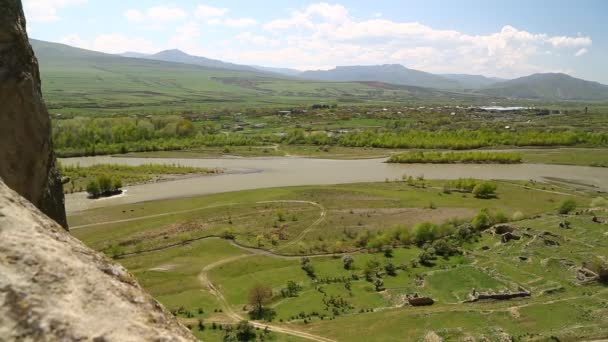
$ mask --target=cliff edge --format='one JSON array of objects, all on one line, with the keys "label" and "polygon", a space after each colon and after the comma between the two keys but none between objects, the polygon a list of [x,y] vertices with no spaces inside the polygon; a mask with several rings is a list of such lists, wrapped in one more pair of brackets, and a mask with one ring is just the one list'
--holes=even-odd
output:
[{"label": "cliff edge", "polygon": [[61,225],[67,228],[67,223],[64,202],[63,188],[57,169],[51,141],[51,123],[47,109],[42,98],[38,62],[29,43],[21,1],[17,0],[0,0],[0,176],[8,186],[16,191]]},{"label": "cliff edge", "polygon": [[0,181],[0,340],[5,341],[154,341],[196,341],[195,337],[155,300],[144,292],[130,273],[100,253],[93,251],[71,235]]}]

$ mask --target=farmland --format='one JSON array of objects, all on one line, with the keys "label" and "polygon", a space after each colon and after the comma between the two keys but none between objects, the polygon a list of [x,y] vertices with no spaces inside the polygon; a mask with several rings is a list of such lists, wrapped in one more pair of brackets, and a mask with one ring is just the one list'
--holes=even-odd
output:
[{"label": "farmland", "polygon": [[[373,341],[400,340],[403,334],[417,340],[433,333],[449,340],[469,337],[494,339],[510,336],[518,340],[598,338],[605,335],[608,292],[599,281],[580,282],[576,271],[583,266],[592,268],[606,261],[606,210],[586,211],[595,195],[558,185],[518,182],[497,182],[497,197],[489,199],[479,199],[465,193],[444,193],[444,181],[425,181],[424,185],[404,182],[370,183],[323,187],[311,186],[254,190],[96,209],[71,215],[72,233],[92,247],[114,257],[134,273],[144,287],[171,310],[201,338],[220,339],[223,333],[218,327],[249,317],[248,291],[257,282],[272,289],[272,298],[267,305],[274,312],[271,321],[257,321],[261,330],[268,325],[278,341],[299,339]],[[521,299],[468,302],[472,293],[495,293],[516,292],[523,289],[532,295]],[[429,296],[435,302],[431,307],[413,307],[406,303],[408,295]],[[557,207],[568,198],[577,202],[579,214],[557,215]],[[508,221],[510,233],[520,238],[506,241],[491,224]],[[422,227],[430,227],[434,237],[429,240],[418,240]],[[281,295],[290,281],[298,285],[296,293]],[[304,271],[304,256],[314,272]],[[348,255],[353,261],[347,269],[344,259]],[[490,221],[480,225],[479,220],[484,214]],[[445,241],[454,248],[442,246],[437,241]],[[550,317],[538,314],[540,310],[551,313]],[[469,226],[467,235],[460,228]],[[203,322],[204,330],[198,328],[199,321]],[[421,255],[435,253],[427,259]]]}]

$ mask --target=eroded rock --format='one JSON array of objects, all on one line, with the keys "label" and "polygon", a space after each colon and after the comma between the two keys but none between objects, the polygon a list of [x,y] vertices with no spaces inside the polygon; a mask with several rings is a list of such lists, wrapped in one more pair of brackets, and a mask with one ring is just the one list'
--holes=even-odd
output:
[{"label": "eroded rock", "polygon": [[0,0],[0,176],[8,186],[16,191],[35,205],[46,214],[66,228],[67,223],[64,205],[63,187],[56,166],[51,140],[51,123],[46,107],[42,98],[38,62],[29,43],[21,1],[17,0]]},{"label": "eroded rock", "polygon": [[113,262],[102,254],[90,249],[40,212],[37,208],[0,182],[0,340],[5,341],[123,341],[192,341],[196,340],[163,306],[143,291],[133,276],[123,267]]}]

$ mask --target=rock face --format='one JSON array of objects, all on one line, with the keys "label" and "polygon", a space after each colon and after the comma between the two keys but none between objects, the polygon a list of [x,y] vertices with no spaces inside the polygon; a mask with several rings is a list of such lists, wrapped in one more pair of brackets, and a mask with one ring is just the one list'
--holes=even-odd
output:
[{"label": "rock face", "polygon": [[6,184],[30,201],[50,217],[66,228],[67,226],[62,185],[56,168],[51,139],[51,125],[49,115],[42,99],[38,64],[28,40],[21,1],[17,0],[0,0],[0,176]]},{"label": "rock face", "polygon": [[182,326],[157,302],[142,290],[133,277],[121,266],[114,263],[103,255],[88,248],[43,214],[36,208],[0,181],[0,341],[161,341],[196,341],[187,329]]}]

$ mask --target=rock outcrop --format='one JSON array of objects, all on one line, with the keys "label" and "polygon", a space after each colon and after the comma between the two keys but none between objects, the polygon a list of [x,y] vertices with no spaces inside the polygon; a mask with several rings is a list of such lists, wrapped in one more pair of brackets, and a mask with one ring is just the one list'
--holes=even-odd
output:
[{"label": "rock outcrop", "polygon": [[38,62],[29,43],[21,1],[17,0],[0,0],[0,176],[8,186],[16,191],[64,227],[67,227],[64,203],[63,187],[57,169],[51,141],[51,124],[48,112],[42,98]]},{"label": "rock outcrop", "polygon": [[132,275],[103,255],[90,249],[79,241],[0,181],[0,341],[196,341],[190,332],[177,322],[175,318],[150,296],[143,291]]}]

